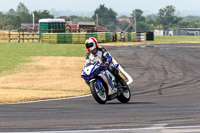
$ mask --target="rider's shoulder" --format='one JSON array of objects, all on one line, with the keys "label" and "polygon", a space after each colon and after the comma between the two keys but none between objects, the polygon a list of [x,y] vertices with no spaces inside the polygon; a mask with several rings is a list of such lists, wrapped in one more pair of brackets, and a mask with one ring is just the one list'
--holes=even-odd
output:
[{"label": "rider's shoulder", "polygon": [[98,49],[103,52],[106,52],[107,51],[104,47],[100,46],[98,46]]}]

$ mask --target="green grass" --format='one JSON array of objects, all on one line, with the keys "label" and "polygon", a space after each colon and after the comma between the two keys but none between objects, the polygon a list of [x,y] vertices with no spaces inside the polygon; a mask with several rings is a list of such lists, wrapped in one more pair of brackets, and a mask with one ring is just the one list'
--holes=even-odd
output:
[{"label": "green grass", "polygon": [[27,62],[28,62],[27,57],[34,56],[66,56],[83,57],[85,56],[87,51],[86,50],[84,45],[78,44],[49,44],[31,43],[16,43],[0,42],[0,73],[2,73],[4,71],[10,70],[14,69],[17,65]]},{"label": "green grass", "polygon": [[155,36],[154,38],[154,42],[185,42],[192,41],[190,42],[196,41],[200,41],[200,36]]},{"label": "green grass", "polygon": [[[84,57],[87,51],[86,50],[84,45],[82,44],[50,44],[30,43],[14,43],[2,42],[1,40],[0,45],[0,74],[4,71],[10,70],[14,69],[17,65],[27,62],[28,62],[27,57],[34,56],[67,56]],[[154,43],[159,42],[192,42],[199,41],[200,43],[200,36],[155,36],[153,41],[145,41]]]}]

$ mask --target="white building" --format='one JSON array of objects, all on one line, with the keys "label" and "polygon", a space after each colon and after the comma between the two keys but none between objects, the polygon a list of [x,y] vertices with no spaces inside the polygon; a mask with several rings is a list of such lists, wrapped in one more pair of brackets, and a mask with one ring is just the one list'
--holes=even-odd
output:
[{"label": "white building", "polygon": [[154,36],[163,36],[164,34],[164,30],[154,30]]}]

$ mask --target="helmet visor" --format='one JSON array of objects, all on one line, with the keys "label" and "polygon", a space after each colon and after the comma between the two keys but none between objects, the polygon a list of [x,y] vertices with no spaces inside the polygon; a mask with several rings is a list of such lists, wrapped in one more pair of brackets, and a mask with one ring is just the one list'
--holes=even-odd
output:
[{"label": "helmet visor", "polygon": [[93,47],[93,43],[88,43],[87,45],[86,43],[86,48],[90,48]]}]

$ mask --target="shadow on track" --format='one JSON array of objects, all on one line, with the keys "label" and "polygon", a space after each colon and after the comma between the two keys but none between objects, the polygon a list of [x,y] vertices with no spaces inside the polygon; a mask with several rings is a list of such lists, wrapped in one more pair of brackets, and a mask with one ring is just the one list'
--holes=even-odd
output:
[{"label": "shadow on track", "polygon": [[130,104],[141,105],[139,104],[143,105],[156,104],[152,102],[131,102],[127,103],[113,102],[108,103],[110,102],[106,103],[107,104],[126,104],[126,105]]}]

